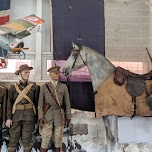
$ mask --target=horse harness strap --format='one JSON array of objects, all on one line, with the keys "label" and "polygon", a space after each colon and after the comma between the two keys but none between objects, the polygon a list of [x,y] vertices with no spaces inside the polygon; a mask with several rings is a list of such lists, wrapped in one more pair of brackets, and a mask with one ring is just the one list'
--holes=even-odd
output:
[{"label": "horse harness strap", "polygon": [[[20,90],[17,84],[14,85],[16,90],[19,94],[15,101],[15,102],[12,109],[12,114],[14,114],[17,108],[17,110],[20,110],[29,109],[33,108],[34,113],[36,114],[36,109],[31,99],[26,95],[30,90],[33,85],[33,83],[30,83],[29,85],[25,87],[22,91]],[[20,105],[18,104],[24,97],[29,103],[29,104]]]},{"label": "horse harness strap", "polygon": [[78,54],[80,56],[82,60],[84,65],[86,66],[86,64],[80,53],[80,50],[75,51],[77,52],[77,54],[74,62],[71,68],[71,72],[74,67],[78,57]]},{"label": "horse harness strap", "polygon": [[135,116],[136,112],[136,97],[142,95],[144,92],[145,91],[147,95],[147,89],[146,82],[145,82],[148,78],[149,80],[152,74],[151,71],[147,74],[140,75],[133,73],[128,70],[126,70],[120,67],[117,67],[115,73],[114,81],[117,85],[121,85],[120,86],[124,84],[127,79],[126,89],[128,93],[132,96],[132,101],[134,105],[134,113],[132,117],[133,118]]},{"label": "horse harness strap", "polygon": [[84,65],[87,66],[85,62],[80,53],[79,54],[82,60]]},{"label": "horse harness strap", "polygon": [[132,117],[133,118],[135,116],[137,108],[136,103],[136,97],[142,95],[144,92],[146,86],[145,79],[146,78],[136,78],[129,76],[128,76],[127,80],[126,89],[128,93],[132,96],[132,101],[134,105],[134,113]]}]

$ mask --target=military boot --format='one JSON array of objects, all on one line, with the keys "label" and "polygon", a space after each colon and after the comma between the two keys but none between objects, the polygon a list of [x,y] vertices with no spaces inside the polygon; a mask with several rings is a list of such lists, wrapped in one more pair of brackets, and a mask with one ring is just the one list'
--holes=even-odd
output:
[{"label": "military boot", "polygon": [[40,150],[40,152],[47,152],[47,149],[45,149],[41,147]]},{"label": "military boot", "polygon": [[55,147],[54,152],[60,152],[60,148],[56,148]]}]

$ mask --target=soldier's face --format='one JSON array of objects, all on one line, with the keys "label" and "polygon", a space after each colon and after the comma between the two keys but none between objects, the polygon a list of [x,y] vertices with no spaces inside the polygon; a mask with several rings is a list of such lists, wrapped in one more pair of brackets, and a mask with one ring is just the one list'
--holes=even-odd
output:
[{"label": "soldier's face", "polygon": [[59,78],[59,72],[52,72],[51,71],[50,76],[53,81],[57,81]]},{"label": "soldier's face", "polygon": [[26,70],[21,71],[21,73],[20,73],[23,80],[28,80],[30,75],[30,70],[26,69]]}]

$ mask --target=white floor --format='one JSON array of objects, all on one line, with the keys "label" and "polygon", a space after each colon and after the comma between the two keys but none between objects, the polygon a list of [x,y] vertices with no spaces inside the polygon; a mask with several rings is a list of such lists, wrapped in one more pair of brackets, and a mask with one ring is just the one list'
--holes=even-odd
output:
[{"label": "white floor", "polygon": [[[7,149],[5,145],[3,145],[2,148],[1,152],[7,152]],[[18,152],[24,152],[22,147]],[[32,152],[36,152],[33,148],[32,151]],[[48,152],[52,152],[50,149]],[[37,152],[39,152],[38,150]]]}]

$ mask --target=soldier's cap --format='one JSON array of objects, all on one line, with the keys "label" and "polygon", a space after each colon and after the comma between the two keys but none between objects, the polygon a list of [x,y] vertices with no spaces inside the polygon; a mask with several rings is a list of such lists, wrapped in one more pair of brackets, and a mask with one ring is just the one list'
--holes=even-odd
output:
[{"label": "soldier's cap", "polygon": [[33,67],[29,67],[27,64],[23,64],[19,66],[19,70],[18,70],[14,73],[17,75],[19,75],[20,72],[24,70],[28,70],[26,69],[31,70],[33,69]]},{"label": "soldier's cap", "polygon": [[60,66],[54,66],[50,68],[46,71],[50,73],[53,72],[59,72],[60,73],[59,69],[60,71],[60,69]]}]

